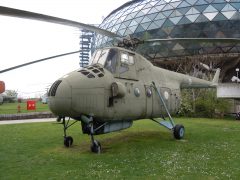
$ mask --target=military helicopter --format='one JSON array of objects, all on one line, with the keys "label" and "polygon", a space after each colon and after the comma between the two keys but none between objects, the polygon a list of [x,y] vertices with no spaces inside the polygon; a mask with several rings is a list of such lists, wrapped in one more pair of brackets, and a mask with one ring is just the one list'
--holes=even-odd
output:
[{"label": "military helicopter", "polygon": [[[101,144],[93,137],[96,135],[119,131],[131,127],[134,120],[149,119],[165,127],[171,131],[175,139],[183,139],[186,130],[182,124],[175,124],[171,114],[177,112],[180,105],[181,97],[180,90],[186,88],[215,88],[218,83],[220,69],[217,69],[214,77],[212,81],[208,81],[190,76],[174,72],[154,66],[145,58],[141,55],[133,51],[139,44],[157,42],[168,41],[225,42],[240,42],[240,39],[230,38],[215,39],[195,38],[161,39],[155,39],[144,41],[133,38],[126,39],[115,34],[97,27],[77,22],[51,16],[0,6],[0,15],[44,21],[54,23],[85,29],[113,38],[118,42],[117,46],[108,47],[97,49],[92,56],[91,60],[92,64],[84,68],[68,73],[54,82],[48,92],[49,100],[49,107],[52,112],[59,117],[57,120],[63,124],[64,136],[64,145],[69,148],[73,143],[73,138],[67,135],[67,129],[79,121],[81,124],[83,133],[91,136],[91,151],[97,153],[101,153]],[[22,65],[10,68],[6,70],[0,71],[0,73],[27,65],[28,63]],[[29,62],[34,64],[39,61]],[[51,59],[46,57],[44,60]],[[70,118],[76,121],[70,121]],[[164,116],[168,116],[167,120]]]}]

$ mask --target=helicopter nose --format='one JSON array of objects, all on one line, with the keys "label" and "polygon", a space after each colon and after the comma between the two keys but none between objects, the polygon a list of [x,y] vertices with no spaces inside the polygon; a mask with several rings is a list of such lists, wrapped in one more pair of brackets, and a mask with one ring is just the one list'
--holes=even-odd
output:
[{"label": "helicopter nose", "polygon": [[67,81],[62,79],[58,79],[60,80],[55,81],[49,90],[48,94],[49,100],[49,107],[51,111],[55,114],[59,116],[67,116],[69,112],[71,109],[71,103],[72,99],[71,92],[71,88]]}]

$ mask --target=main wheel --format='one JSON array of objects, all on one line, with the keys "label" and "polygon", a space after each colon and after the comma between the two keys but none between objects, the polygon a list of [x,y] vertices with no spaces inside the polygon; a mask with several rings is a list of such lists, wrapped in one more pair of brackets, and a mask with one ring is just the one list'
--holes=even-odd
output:
[{"label": "main wheel", "polygon": [[91,150],[92,152],[100,154],[101,152],[101,145],[98,141],[94,140],[94,142],[91,146]]},{"label": "main wheel", "polygon": [[184,137],[185,129],[183,125],[176,125],[174,128],[173,134],[174,134],[175,139],[178,139],[179,140],[183,138]]},{"label": "main wheel", "polygon": [[65,147],[70,147],[73,143],[73,138],[70,136],[66,136],[68,137],[64,137],[64,143]]},{"label": "main wheel", "polygon": [[236,114],[236,120],[240,120],[240,112],[239,112],[237,113]]}]

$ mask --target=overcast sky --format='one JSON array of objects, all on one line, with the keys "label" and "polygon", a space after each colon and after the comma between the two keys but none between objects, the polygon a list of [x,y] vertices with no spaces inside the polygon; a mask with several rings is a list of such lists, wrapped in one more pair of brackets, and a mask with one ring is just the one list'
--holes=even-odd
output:
[{"label": "overcast sky", "polygon": [[[66,52],[74,51],[79,49],[79,30],[59,25],[29,20],[0,16],[0,22],[1,26],[0,31],[0,70],[23,63]],[[111,11],[130,0],[0,0],[0,5],[50,15],[81,22],[88,24],[100,24],[103,18],[107,16]],[[47,87],[57,79],[69,72],[79,68],[79,59],[78,54],[68,56],[55,59],[8,72],[0,75],[0,80],[5,81],[6,89],[17,90],[20,96],[25,98],[38,96],[45,93]]]}]

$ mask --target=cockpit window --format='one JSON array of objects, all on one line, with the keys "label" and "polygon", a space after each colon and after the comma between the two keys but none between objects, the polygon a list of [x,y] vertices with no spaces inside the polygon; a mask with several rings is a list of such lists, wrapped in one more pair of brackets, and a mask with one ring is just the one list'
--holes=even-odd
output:
[{"label": "cockpit window", "polygon": [[117,59],[117,51],[114,49],[110,49],[110,50],[107,57],[104,67],[112,73],[115,73],[116,69]]},{"label": "cockpit window", "polygon": [[129,66],[134,65],[134,57],[131,55],[127,53],[123,52],[122,54],[121,52],[121,63],[119,71],[120,73],[121,74],[126,72],[129,71]]},{"label": "cockpit window", "polygon": [[121,56],[121,62],[122,64],[133,65],[134,64],[134,60],[133,56],[129,55],[126,53],[122,53]]},{"label": "cockpit window", "polygon": [[109,49],[105,49],[103,50],[99,50],[95,52],[92,58],[94,58],[92,60],[92,64],[97,64],[98,63],[104,65],[108,54]]}]

